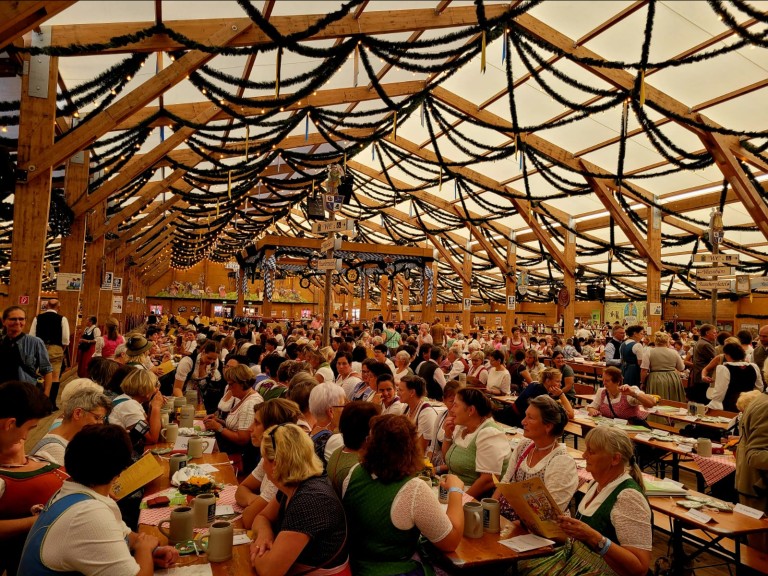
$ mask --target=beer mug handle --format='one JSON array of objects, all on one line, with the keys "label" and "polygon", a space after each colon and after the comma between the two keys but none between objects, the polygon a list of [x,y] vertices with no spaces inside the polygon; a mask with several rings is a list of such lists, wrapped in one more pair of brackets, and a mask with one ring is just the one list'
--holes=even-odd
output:
[{"label": "beer mug handle", "polygon": [[164,442],[165,440],[166,442],[166,436],[167,428],[162,428],[160,431],[160,435]]},{"label": "beer mug handle", "polygon": [[[170,519],[167,519],[160,522],[157,527],[160,532],[167,538],[170,538]],[[169,529],[167,530],[163,528],[163,524],[168,524]]]},{"label": "beer mug handle", "polygon": [[209,534],[206,534],[199,539],[199,543],[203,550],[207,551],[208,546],[209,542]]},{"label": "beer mug handle", "polygon": [[203,446],[202,451],[203,452],[205,452],[208,448],[210,445],[210,441],[206,440],[202,441]]}]

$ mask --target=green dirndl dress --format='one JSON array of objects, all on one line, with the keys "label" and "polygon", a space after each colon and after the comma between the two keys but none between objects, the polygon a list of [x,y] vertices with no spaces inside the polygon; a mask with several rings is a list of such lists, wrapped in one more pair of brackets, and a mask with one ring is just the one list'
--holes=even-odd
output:
[{"label": "green dirndl dress", "polygon": [[[548,556],[529,560],[523,560],[518,563],[515,573],[519,576],[616,576],[616,572],[607,564],[603,558],[580,541],[570,539],[567,543]],[[592,516],[577,515],[577,519],[581,520],[608,538],[613,542],[617,541],[615,530],[611,524],[610,513],[621,491],[625,489],[634,489],[641,491],[636,482],[631,479],[627,479],[616,487]]]}]

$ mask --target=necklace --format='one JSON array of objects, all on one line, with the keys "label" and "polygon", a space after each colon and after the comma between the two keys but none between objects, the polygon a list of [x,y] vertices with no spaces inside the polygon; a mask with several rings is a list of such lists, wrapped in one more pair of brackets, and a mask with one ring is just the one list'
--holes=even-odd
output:
[{"label": "necklace", "polygon": [[534,444],[534,451],[541,452],[547,451],[552,449],[557,445],[557,441],[556,439],[553,443],[545,447],[541,448],[540,448]]},{"label": "necklace", "polygon": [[0,463],[0,467],[5,468],[11,469],[14,468],[20,468],[25,466],[29,464],[30,460],[31,459],[27,456],[26,455],[24,462],[20,464],[12,463]]}]

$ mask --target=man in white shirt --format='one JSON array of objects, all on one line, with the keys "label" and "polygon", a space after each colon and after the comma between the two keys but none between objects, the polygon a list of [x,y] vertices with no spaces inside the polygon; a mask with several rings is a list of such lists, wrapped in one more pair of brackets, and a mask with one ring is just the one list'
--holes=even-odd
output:
[{"label": "man in white shirt", "polygon": [[61,370],[65,355],[65,351],[70,341],[70,328],[67,318],[59,313],[59,299],[50,299],[47,305],[47,309],[33,319],[29,332],[29,336],[35,336],[43,340],[48,353],[49,361],[53,369],[51,377],[51,385],[50,390],[45,390],[55,409],[59,390]]},{"label": "man in white shirt", "polygon": [[458,379],[460,374],[465,373],[465,366],[461,359],[461,355],[460,346],[454,345],[449,349],[447,358],[450,363],[451,367],[448,373],[445,377],[446,381],[450,381],[454,379]]},{"label": "man in white shirt", "polygon": [[388,347],[384,344],[379,344],[374,347],[374,357],[377,361],[385,364],[389,367],[393,374],[397,371],[395,366],[393,362],[387,356]]}]

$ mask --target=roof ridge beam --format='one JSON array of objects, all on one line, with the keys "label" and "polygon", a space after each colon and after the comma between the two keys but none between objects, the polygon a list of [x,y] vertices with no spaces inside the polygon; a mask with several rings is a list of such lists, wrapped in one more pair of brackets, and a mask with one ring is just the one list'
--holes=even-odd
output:
[{"label": "roof ridge beam", "polygon": [[[474,6],[447,8],[440,14],[433,8],[402,10],[395,12],[376,11],[359,14],[349,14],[327,26],[307,40],[323,40],[339,38],[360,34],[386,34],[420,30],[439,29],[466,26],[477,24],[476,10]],[[253,24],[249,17],[231,18],[165,21],[167,27],[199,43],[215,46],[216,42],[211,39],[211,30],[214,35],[230,30],[232,26],[249,29],[230,43],[231,47],[261,46],[272,42],[268,35]],[[62,47],[71,45],[106,44],[115,36],[135,33],[155,25],[155,22],[100,23],[52,26],[51,46]],[[169,51],[188,49],[184,45],[175,41],[165,34],[157,34],[138,42],[82,55]],[[283,36],[304,32],[327,14],[275,16],[270,18],[270,23]],[[490,19],[500,16],[510,10],[508,4],[485,5],[486,18]]]}]

